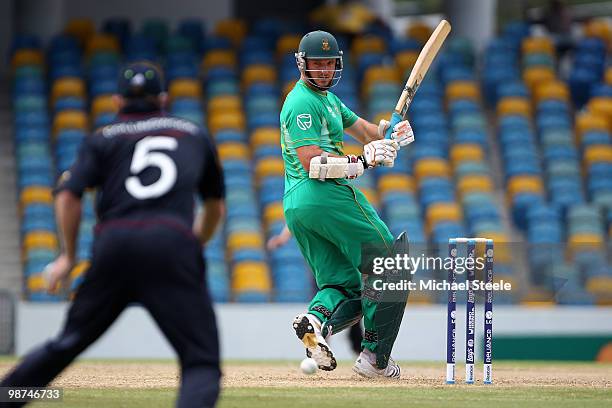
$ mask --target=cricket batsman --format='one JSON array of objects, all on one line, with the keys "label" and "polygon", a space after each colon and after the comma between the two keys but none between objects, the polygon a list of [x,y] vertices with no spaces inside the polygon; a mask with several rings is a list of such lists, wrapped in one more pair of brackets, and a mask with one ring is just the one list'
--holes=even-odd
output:
[{"label": "cricket batsman", "polygon": [[[352,369],[362,376],[373,378],[400,378],[400,369],[390,355],[403,315],[406,298],[389,301],[386,293],[375,290],[371,283],[374,275],[367,275],[363,282],[361,273],[368,273],[362,249],[366,247],[380,248],[380,256],[392,256],[399,251],[407,251],[406,235],[402,234],[396,241],[365,196],[348,181],[360,176],[368,169],[378,166],[393,167],[398,150],[415,140],[409,121],[405,120],[395,125],[390,139],[383,138],[390,122],[383,120],[377,125],[360,118],[348,108],[329,90],[340,81],[343,68],[342,52],[332,34],[322,31],[313,31],[304,36],[295,55],[300,75],[300,79],[285,100],[280,116],[282,154],[285,164],[285,191],[283,203],[287,226],[296,239],[302,253],[314,274],[318,290],[305,313],[298,315],[293,322],[294,331],[306,348],[306,354],[317,362],[319,369],[330,371],[336,368],[336,360],[326,340],[332,335],[364,319],[365,333],[361,352]],[[343,154],[343,137],[344,131],[364,145],[362,156]]]}]

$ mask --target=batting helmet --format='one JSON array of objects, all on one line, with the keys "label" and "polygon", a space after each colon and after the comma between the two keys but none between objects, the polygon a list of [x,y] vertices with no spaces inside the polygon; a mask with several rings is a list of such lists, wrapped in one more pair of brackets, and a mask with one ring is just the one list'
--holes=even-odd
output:
[{"label": "batting helmet", "polygon": [[[339,49],[337,41],[333,35],[324,31],[319,30],[308,33],[301,39],[297,53],[295,53],[296,61],[300,72],[304,73],[309,84],[321,90],[326,90],[336,85],[339,81],[341,77],[343,68],[343,60],[342,58],[343,52]],[[307,59],[336,59],[336,62],[333,77],[328,86],[321,86],[316,84],[315,79],[324,79],[319,76],[322,70],[307,69]]]}]

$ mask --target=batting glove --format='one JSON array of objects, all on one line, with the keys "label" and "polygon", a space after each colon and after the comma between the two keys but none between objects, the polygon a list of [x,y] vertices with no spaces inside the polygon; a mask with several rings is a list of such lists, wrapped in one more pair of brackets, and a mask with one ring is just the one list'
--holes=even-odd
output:
[{"label": "batting glove", "polygon": [[399,149],[399,145],[395,140],[389,139],[381,139],[369,143],[364,146],[363,156],[368,167],[374,167],[380,165],[386,167],[393,167],[395,158],[397,157],[397,152]]},{"label": "batting glove", "polygon": [[[400,148],[406,146],[414,141],[414,134],[410,124],[407,120],[406,120],[400,122],[395,125],[391,134],[391,138],[399,144]],[[384,119],[379,122],[378,131],[378,135],[383,139],[390,124],[390,122]]]}]

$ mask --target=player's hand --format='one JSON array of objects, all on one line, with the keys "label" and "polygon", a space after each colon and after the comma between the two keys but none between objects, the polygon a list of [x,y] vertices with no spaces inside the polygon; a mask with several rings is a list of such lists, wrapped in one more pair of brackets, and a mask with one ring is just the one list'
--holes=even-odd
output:
[{"label": "player's hand", "polygon": [[267,242],[266,246],[268,250],[274,250],[279,247],[285,245],[286,241],[280,233],[279,235],[275,235],[270,238]]},{"label": "player's hand", "polygon": [[369,143],[364,146],[364,158],[368,167],[374,167],[379,165],[387,167],[393,167],[395,158],[397,157],[397,151],[399,150],[399,146],[395,140],[389,139],[381,139]]},{"label": "player's hand", "polygon": [[72,260],[65,254],[61,254],[57,259],[46,266],[42,273],[47,285],[47,293],[53,294],[57,292],[61,283],[66,284],[70,273],[75,264],[74,260]]},{"label": "player's hand", "polygon": [[[391,134],[391,139],[395,140],[399,144],[400,148],[406,146],[414,141],[414,134],[410,124],[407,119],[400,122],[395,125]],[[378,129],[378,133],[381,138],[384,138],[386,132],[390,124],[390,122],[384,119],[382,119],[379,124]]]}]

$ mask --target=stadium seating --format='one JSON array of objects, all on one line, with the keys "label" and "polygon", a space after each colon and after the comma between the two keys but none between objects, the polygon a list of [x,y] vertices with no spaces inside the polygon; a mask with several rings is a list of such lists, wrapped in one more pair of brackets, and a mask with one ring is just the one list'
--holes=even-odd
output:
[{"label": "stadium seating", "polygon": [[[412,244],[432,253],[446,253],[445,243],[452,236],[485,236],[496,240],[496,276],[519,285],[511,241],[524,242],[528,285],[514,294],[500,294],[499,302],[533,304],[604,304],[612,302],[612,269],[606,256],[612,236],[612,68],[606,67],[611,30],[605,19],[584,23],[584,37],[578,39],[567,71],[551,39],[545,35],[534,36],[526,22],[508,23],[478,57],[469,39],[451,36],[408,109],[417,142],[399,152],[395,167],[371,170],[354,182],[375,206],[395,236],[406,229]],[[57,254],[57,237],[50,191],[58,176],[74,162],[80,143],[95,129],[112,122],[118,110],[111,95],[117,91],[116,76],[121,63],[148,58],[163,64],[168,82],[169,112],[206,127],[218,147],[227,186],[227,219],[203,252],[208,260],[208,285],[216,302],[305,302],[310,298],[314,283],[294,238],[276,251],[265,250],[266,240],[283,229],[284,172],[278,122],[280,106],[298,78],[294,55],[302,34],[282,20],[266,19],[250,24],[238,19],[221,20],[210,31],[198,19],[184,19],[173,27],[163,19],[147,19],[138,27],[124,17],[106,20],[98,31],[90,19],[69,20],[63,32],[44,42],[32,36],[16,36],[10,50],[11,82],[25,289],[29,300],[60,300],[45,293],[40,270]],[[432,28],[420,22],[410,25],[402,37],[374,29],[351,40],[338,38],[345,55],[342,80],[333,90],[351,110],[374,122],[389,116],[403,82]],[[78,287],[91,255],[94,197],[88,192],[78,242],[79,265],[73,270],[72,291]],[[345,154],[361,154],[361,146],[347,135],[344,148]],[[429,294],[418,294],[412,299],[421,302],[445,301]],[[563,290],[555,291],[554,283],[559,276],[567,281]],[[439,275],[440,271],[426,270],[417,279]],[[477,59],[483,60],[479,70],[474,66]]]}]

